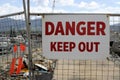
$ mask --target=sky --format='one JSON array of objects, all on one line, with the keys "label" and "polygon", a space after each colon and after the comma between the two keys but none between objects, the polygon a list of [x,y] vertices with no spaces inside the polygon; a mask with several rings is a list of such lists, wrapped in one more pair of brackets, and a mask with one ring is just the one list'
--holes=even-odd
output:
[{"label": "sky", "polygon": [[[55,3],[54,11],[52,11],[53,9],[52,10],[53,2],[54,0],[30,0],[30,11],[34,13],[53,13],[51,12],[58,13],[120,13],[120,0],[55,0]],[[23,4],[22,0],[0,0],[0,15],[4,15],[12,13],[14,13],[18,12],[23,11]]]}]

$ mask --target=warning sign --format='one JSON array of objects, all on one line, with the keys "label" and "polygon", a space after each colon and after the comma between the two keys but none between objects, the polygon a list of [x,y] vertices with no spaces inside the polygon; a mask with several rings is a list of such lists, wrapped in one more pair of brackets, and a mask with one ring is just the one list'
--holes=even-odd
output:
[{"label": "warning sign", "polygon": [[43,17],[42,24],[42,35],[43,41],[42,39],[43,48],[43,52],[45,56],[51,59],[79,59],[83,60],[90,59],[105,59],[109,54],[109,19],[107,16],[107,15],[95,15],[89,14],[90,15],[85,15],[79,14],[81,15],[76,14],[72,15],[72,14],[64,14],[60,15],[46,15]]}]

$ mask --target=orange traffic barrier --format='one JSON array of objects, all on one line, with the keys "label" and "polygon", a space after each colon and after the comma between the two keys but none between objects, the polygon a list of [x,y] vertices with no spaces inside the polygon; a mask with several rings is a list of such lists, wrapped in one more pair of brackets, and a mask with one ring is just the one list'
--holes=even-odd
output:
[{"label": "orange traffic barrier", "polygon": [[14,53],[13,54],[14,58],[13,56],[12,62],[10,68],[10,75],[12,75],[14,73],[16,60],[16,54],[18,47],[17,49],[17,45],[14,45],[13,50]]},{"label": "orange traffic barrier", "polygon": [[[18,66],[16,72],[16,74],[18,74],[22,71],[21,70],[24,66],[22,58],[25,50],[26,50],[26,46],[24,44],[20,43],[20,52],[21,52],[19,57],[18,60]],[[13,74],[15,70],[15,65],[16,61],[17,57],[16,59],[16,53],[15,55],[16,51],[17,53],[18,47],[17,45],[14,45],[13,50],[13,56],[14,56],[12,60],[12,62],[10,68],[10,75],[12,75]]]},{"label": "orange traffic barrier", "polygon": [[24,51],[25,51],[26,47],[24,44],[20,43],[20,51],[23,52],[22,54],[21,52],[21,55],[18,59],[19,63],[18,61],[18,67],[16,73],[17,74],[19,74],[22,68],[23,62],[22,58],[23,56]]}]

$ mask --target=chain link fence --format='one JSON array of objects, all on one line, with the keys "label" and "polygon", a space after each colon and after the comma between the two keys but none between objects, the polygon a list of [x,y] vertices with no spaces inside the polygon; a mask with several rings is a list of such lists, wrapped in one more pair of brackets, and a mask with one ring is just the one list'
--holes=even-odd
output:
[{"label": "chain link fence", "polygon": [[[49,60],[42,56],[42,14],[31,13],[31,39],[32,55],[32,59],[34,63],[38,63],[44,65],[48,67],[49,65],[50,71],[52,68],[53,74],[52,72],[52,76],[48,77],[48,74],[44,73],[43,77],[39,76],[39,75],[43,74],[43,72],[39,72],[39,70],[35,70],[34,76],[36,77],[35,80],[77,80],[120,80],[120,57],[119,46],[115,44],[119,44],[120,28],[120,15],[114,15],[114,14],[109,16],[110,28],[111,29],[110,34],[110,56],[104,60]],[[27,34],[26,30],[24,13],[22,12],[18,13],[17,13],[4,16],[0,16],[0,44],[1,48],[0,57],[0,79],[3,80],[24,80],[28,80],[29,78],[25,76],[23,76],[11,77],[9,74],[10,65],[12,61],[13,55],[13,45],[16,44],[19,46],[20,43],[24,43],[26,46],[28,45]],[[18,50],[16,54],[18,58],[20,55],[20,51]],[[22,36],[23,40],[21,38],[19,39],[15,39],[16,36],[20,37],[21,36]],[[7,47],[3,49],[2,46],[3,45],[4,45],[7,44]],[[27,48],[24,54],[27,55],[28,53]],[[6,38],[6,40],[2,41],[3,38]],[[117,50],[113,48],[117,46]],[[45,78],[47,77],[50,79]]]}]

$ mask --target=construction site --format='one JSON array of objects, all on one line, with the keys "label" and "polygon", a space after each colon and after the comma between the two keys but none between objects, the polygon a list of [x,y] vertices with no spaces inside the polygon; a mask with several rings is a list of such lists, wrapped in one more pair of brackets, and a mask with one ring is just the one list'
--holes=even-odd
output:
[{"label": "construction site", "polygon": [[[29,10],[29,4],[27,4],[27,9],[25,3],[26,2],[23,3],[24,7],[24,11],[6,15],[0,16],[0,80],[120,80],[120,30],[120,14],[104,14],[107,15],[109,19],[110,35],[110,40],[109,44],[110,48],[109,51],[109,56],[107,57],[103,60],[93,60],[67,59],[50,59],[44,56],[43,53],[43,42],[42,30],[42,20],[44,17],[44,15],[53,15],[51,16],[57,15],[61,15],[61,13],[57,14],[58,13],[30,13]],[[81,15],[79,12],[77,15]],[[64,15],[63,12],[62,15]]]}]

